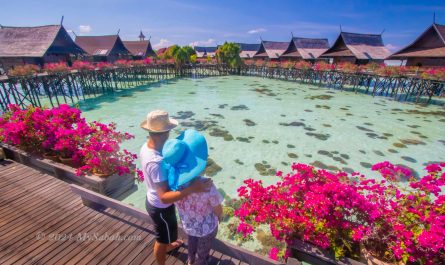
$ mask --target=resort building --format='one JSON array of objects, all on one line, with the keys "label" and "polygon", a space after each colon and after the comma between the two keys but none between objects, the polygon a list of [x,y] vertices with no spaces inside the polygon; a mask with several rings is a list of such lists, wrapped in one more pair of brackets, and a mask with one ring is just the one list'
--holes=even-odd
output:
[{"label": "resort building", "polygon": [[240,57],[243,59],[252,59],[255,54],[256,54],[260,47],[260,44],[253,44],[239,43],[235,43],[238,44],[240,47]]},{"label": "resort building", "polygon": [[[293,37],[288,46],[286,50],[280,57],[284,59],[295,60],[305,60],[313,62],[316,60],[320,60],[319,57],[322,53],[326,52],[329,48],[329,44],[328,39],[322,38],[309,38]],[[326,60],[325,58],[321,60]]]},{"label": "resort building", "polygon": [[142,59],[148,57],[156,57],[156,54],[151,45],[150,40],[145,40],[145,35],[144,35],[141,30],[139,37],[139,41],[123,41],[123,43],[127,50],[129,50],[131,54],[133,59]]},{"label": "resort building", "polygon": [[26,27],[10,27],[0,26],[0,68],[6,70],[17,65],[30,64],[34,64],[42,66],[46,63],[59,62],[66,62],[69,64],[79,55],[84,53],[83,49],[76,45],[62,25],[46,25],[48,26]]},{"label": "resort building", "polygon": [[332,58],[334,63],[345,62],[349,62],[357,64],[364,64],[372,62],[380,63],[384,61],[390,54],[389,50],[384,46],[381,34],[363,34],[355,33],[341,32],[339,36],[332,47],[330,48],[319,57],[324,58]]},{"label": "resort building", "polygon": [[128,59],[131,55],[127,48],[126,48],[118,35],[107,35],[103,36],[76,36],[75,42],[79,46],[86,52],[90,61],[95,62],[113,62],[120,59]]},{"label": "resort building", "polygon": [[198,59],[199,58],[204,58],[211,57],[211,58],[215,57],[216,53],[217,47],[208,47],[196,46],[192,48],[195,50]]},{"label": "resort building", "polygon": [[261,41],[260,47],[253,57],[256,59],[278,60],[283,53],[285,52],[289,45],[289,43],[287,42],[266,41],[265,41]]},{"label": "resort building", "polygon": [[406,60],[406,66],[445,66],[445,26],[434,23],[429,27],[411,44],[390,56],[388,59]]}]

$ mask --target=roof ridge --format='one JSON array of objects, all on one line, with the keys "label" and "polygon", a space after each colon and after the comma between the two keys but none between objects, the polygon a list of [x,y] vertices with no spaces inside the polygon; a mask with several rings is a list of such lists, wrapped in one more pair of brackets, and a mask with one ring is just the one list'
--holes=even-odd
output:
[{"label": "roof ridge", "polygon": [[8,26],[2,25],[1,24],[0,29],[7,28],[37,28],[44,27],[57,26],[61,26],[59,27],[63,26],[59,24],[49,24],[51,25],[47,25],[33,26]]},{"label": "roof ridge", "polygon": [[347,34],[362,35],[367,35],[378,36],[382,36],[381,32],[380,34],[368,33],[362,33],[346,32],[342,31],[341,34],[345,33]]}]

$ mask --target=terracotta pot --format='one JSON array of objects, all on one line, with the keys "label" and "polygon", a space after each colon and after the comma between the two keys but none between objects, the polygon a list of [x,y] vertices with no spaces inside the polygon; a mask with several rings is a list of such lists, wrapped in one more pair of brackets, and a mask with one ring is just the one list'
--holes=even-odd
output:
[{"label": "terracotta pot", "polygon": [[369,251],[364,247],[361,247],[361,252],[363,260],[369,265],[402,265],[406,264],[401,261],[399,262],[389,262],[383,261],[376,257]]},{"label": "terracotta pot", "polygon": [[61,162],[66,165],[72,167],[74,167],[73,158],[64,158],[60,156],[58,157]]},{"label": "terracotta pot", "polygon": [[114,174],[116,172],[110,173],[102,173],[95,171],[93,171],[93,175],[97,176],[101,178],[106,178]]}]

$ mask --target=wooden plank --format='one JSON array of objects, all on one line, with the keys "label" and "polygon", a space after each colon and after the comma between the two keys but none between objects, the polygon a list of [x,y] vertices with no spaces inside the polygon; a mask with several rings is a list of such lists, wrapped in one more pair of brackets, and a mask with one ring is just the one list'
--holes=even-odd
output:
[{"label": "wooden plank", "polygon": [[[67,264],[79,264],[84,258],[88,260],[89,260],[95,256],[96,251],[97,251],[101,250],[97,247],[101,246],[104,247],[103,242],[98,241],[94,241],[87,250],[75,256],[66,263]],[[110,219],[109,221],[110,225],[108,229],[108,232],[117,230],[118,229],[124,225],[120,222],[114,219]],[[124,214],[122,213],[118,213],[118,216],[124,216]]]},{"label": "wooden plank", "polygon": [[[70,219],[66,220],[62,226],[57,229],[50,232],[50,234],[61,235],[70,235],[71,233],[74,235],[73,231],[79,231],[75,229],[77,229],[80,227],[84,227],[90,224],[96,220],[101,216],[100,213],[86,210],[88,211],[84,212],[78,217],[81,218],[76,220]],[[69,241],[57,240],[43,240],[46,241],[35,250],[35,254],[31,256],[29,262],[33,263],[39,260],[47,255],[62,245],[64,246]],[[62,220],[58,220],[62,222]]]},{"label": "wooden plank", "polygon": [[[103,242],[99,246],[95,248],[94,252],[89,254],[95,254],[93,255],[88,255],[81,260],[80,260],[78,264],[96,264],[106,257],[108,254],[122,243],[119,241],[113,241],[111,242]],[[113,231],[114,234],[119,234],[122,236],[127,236],[134,232],[135,228],[122,222],[119,222],[124,225],[116,227]],[[131,251],[124,254],[128,257],[131,255]],[[134,247],[138,246],[137,242],[130,242],[132,243],[136,243]],[[123,218],[126,214],[121,213]],[[122,264],[128,264],[123,262]],[[133,247],[132,251],[135,249]],[[138,244],[141,245],[143,244]]]},{"label": "wooden plank", "polygon": [[[123,242],[115,249],[97,264],[108,264],[112,262],[114,262],[118,264],[122,264],[121,261],[123,259],[123,255],[120,253],[128,253],[132,250],[134,249],[134,244],[130,244],[133,242],[127,240]],[[143,229],[138,228],[133,234],[141,238],[141,242],[136,242],[139,244],[145,244],[144,242],[152,243],[153,240],[154,242],[154,235],[148,231],[144,229]],[[144,224],[140,221],[136,219],[136,222],[140,223],[141,225]],[[143,252],[145,252],[147,248],[145,248]]]},{"label": "wooden plank", "polygon": [[[92,207],[96,207],[100,208],[101,206],[110,207],[124,213],[142,220],[151,220],[148,216],[148,214],[134,207],[126,205],[118,201],[104,196],[88,190],[79,186],[71,184],[70,186],[72,191],[77,194],[81,196],[85,204],[86,203],[92,205]],[[226,242],[216,239],[214,242],[214,249],[228,256],[234,257],[239,260],[250,264],[263,265],[274,265],[283,264],[279,262],[241,248]],[[178,228],[179,233],[184,233],[181,227]]]},{"label": "wooden plank", "polygon": [[[32,210],[27,209],[23,210],[21,208],[21,204],[17,204],[13,202],[5,207],[3,208],[11,208],[11,212],[8,217],[2,218],[5,222],[9,222],[11,225],[2,226],[2,230],[5,230],[0,232],[0,237],[3,237],[5,234],[5,232],[8,232],[15,227],[23,225],[23,223],[30,222],[33,224],[33,219],[38,220],[38,222],[43,222],[43,219],[40,218],[44,217],[47,218],[47,214],[55,211],[53,205],[47,204],[43,201],[39,201],[35,200],[37,201],[36,205],[32,205],[28,207],[33,207]],[[69,202],[70,198],[62,193],[53,196],[55,199],[62,198]],[[21,209],[18,212],[17,209]],[[27,207],[25,203],[26,208]]]},{"label": "wooden plank", "polygon": [[[32,229],[27,229],[23,230],[22,236],[25,236],[25,242],[21,244],[16,244],[16,242],[11,242],[8,248],[6,244],[4,249],[2,244],[1,252],[15,253],[15,255],[26,254],[38,247],[46,241],[44,240],[38,240],[36,243],[35,239],[37,239],[37,233],[40,233],[48,235],[54,232],[50,229],[53,227],[59,227],[65,224],[70,220],[74,222],[82,220],[82,216],[78,214],[75,218],[69,219],[65,218],[73,215],[71,212],[67,213],[62,212],[55,212],[54,214],[48,215],[48,222],[42,227],[37,226]],[[78,210],[79,214],[86,210],[78,204],[79,209]],[[0,259],[0,263],[1,265],[4,259]],[[51,218],[54,216],[58,216],[60,218]],[[74,201],[70,203],[75,203]]]},{"label": "wooden plank", "polygon": [[17,204],[19,203],[29,205],[30,202],[38,202],[38,200],[36,200],[35,196],[41,192],[42,188],[57,189],[62,187],[62,183],[52,182],[37,182],[36,180],[35,185],[35,189],[36,189],[35,193],[32,193],[28,191],[24,191],[24,194],[20,193],[15,193],[17,194],[6,196],[4,197],[0,195],[0,202],[1,202],[0,206],[2,211],[0,213],[7,213],[6,208],[7,210],[8,203],[9,205],[12,201]]},{"label": "wooden plank", "polygon": [[[46,253],[39,261],[39,263],[46,264],[56,264],[58,260],[71,251],[78,251],[78,254],[82,250],[81,246],[81,242],[76,238],[66,241],[61,244],[57,247],[52,247],[50,252]],[[81,234],[88,235],[88,236],[92,235],[91,231],[99,225],[105,221],[109,221],[106,215],[102,214],[103,213],[98,213],[97,218],[92,222],[88,224],[83,223],[75,228],[69,230],[69,234],[77,235]],[[35,261],[35,259],[32,260]]]},{"label": "wooden plank", "polygon": [[[98,244],[100,244],[101,243],[95,240],[91,240],[89,241],[81,241],[81,245],[79,247],[82,251],[82,253],[75,252],[73,251],[65,255],[59,260],[57,262],[60,264],[65,264],[76,256],[81,254],[89,250],[91,250],[95,249]],[[96,233],[100,235],[110,231],[111,227],[113,226],[113,222],[109,221],[110,220],[106,220],[99,225],[95,227],[95,229],[94,233]],[[117,211],[113,210],[110,211],[114,213],[116,212],[117,214]]]}]

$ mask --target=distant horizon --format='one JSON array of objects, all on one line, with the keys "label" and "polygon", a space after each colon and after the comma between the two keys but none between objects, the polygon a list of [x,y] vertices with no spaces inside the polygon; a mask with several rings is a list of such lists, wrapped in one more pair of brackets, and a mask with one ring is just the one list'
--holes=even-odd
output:
[{"label": "distant horizon", "polygon": [[288,41],[293,37],[318,38],[327,38],[331,46],[340,33],[340,26],[344,32],[375,34],[383,33],[384,44],[392,52],[401,49],[412,42],[433,23],[433,13],[437,24],[445,24],[445,2],[435,0],[422,3],[412,0],[383,1],[379,0],[370,2],[349,0],[322,1],[318,0],[307,3],[300,1],[282,0],[280,3],[260,0],[253,3],[231,0],[213,2],[201,0],[185,1],[168,0],[164,1],[122,0],[83,0],[63,3],[53,0],[36,2],[29,0],[18,0],[13,2],[2,3],[2,14],[0,24],[6,26],[36,26],[60,24],[62,16],[64,17],[63,25],[74,39],[73,32],[80,36],[115,35],[120,28],[120,36],[122,40],[137,40],[141,29],[147,40],[151,37],[151,42],[154,49],[164,48],[174,44],[197,46],[214,46],[229,42],[251,43],[256,44],[260,43],[261,39],[271,41]]}]

